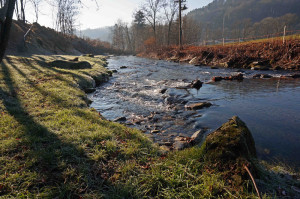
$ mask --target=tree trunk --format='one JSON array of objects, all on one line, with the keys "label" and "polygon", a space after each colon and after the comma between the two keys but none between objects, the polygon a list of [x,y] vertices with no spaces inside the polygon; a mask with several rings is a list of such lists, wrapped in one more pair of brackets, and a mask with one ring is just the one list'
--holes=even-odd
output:
[{"label": "tree trunk", "polygon": [[14,11],[14,7],[15,7],[16,0],[8,0],[8,8],[5,16],[6,16],[4,21],[2,23],[1,21],[0,39],[0,63],[1,63],[5,53],[5,49],[6,50],[9,38],[11,26],[12,24],[12,19]]}]

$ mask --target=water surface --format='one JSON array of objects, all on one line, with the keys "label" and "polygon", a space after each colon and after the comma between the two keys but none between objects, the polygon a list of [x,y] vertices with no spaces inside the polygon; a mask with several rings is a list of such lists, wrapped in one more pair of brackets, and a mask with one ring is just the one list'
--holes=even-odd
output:
[{"label": "water surface", "polygon": [[[239,116],[248,126],[254,137],[259,158],[271,161],[278,159],[296,167],[300,167],[300,80],[293,79],[281,80],[277,78],[267,79],[252,79],[253,74],[266,73],[276,77],[290,72],[256,71],[246,70],[242,71],[246,78],[243,82],[233,81],[225,81],[204,84],[200,90],[192,89],[182,89],[197,78],[206,83],[214,76],[227,76],[241,72],[234,69],[212,69],[208,67],[197,67],[185,64],[134,57],[119,56],[109,59],[109,70],[118,70],[109,82],[102,85],[90,97],[93,101],[91,106],[97,109],[107,119],[112,120],[123,116],[127,118],[127,125],[140,129],[160,144],[167,144],[173,141],[176,136],[190,136],[199,129],[206,129],[208,133],[216,129],[234,115]],[[213,103],[211,107],[196,111],[188,111],[184,108],[187,104],[204,101]],[[161,89],[167,89],[166,93],[162,94]],[[150,134],[154,130],[158,130],[158,133]],[[120,69],[121,66],[127,66],[127,69]]]}]

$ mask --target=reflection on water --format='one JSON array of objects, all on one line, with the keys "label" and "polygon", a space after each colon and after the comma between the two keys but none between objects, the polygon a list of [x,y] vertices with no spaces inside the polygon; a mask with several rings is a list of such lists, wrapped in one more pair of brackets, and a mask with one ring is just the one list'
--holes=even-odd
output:
[{"label": "reflection on water", "polygon": [[[171,142],[178,135],[190,136],[199,129],[204,128],[211,132],[234,115],[238,115],[248,126],[254,137],[259,157],[265,159],[272,159],[276,158],[293,164],[299,168],[300,164],[300,81],[292,79],[288,80],[270,79],[250,79],[255,73],[267,73],[279,77],[283,73],[270,72],[242,71],[246,78],[243,82],[231,81],[225,81],[203,84],[202,88],[198,91],[194,89],[181,89],[195,79],[199,79],[204,82],[208,82],[213,76],[227,76],[237,72],[233,69],[211,69],[207,67],[196,67],[189,65],[132,57],[114,57],[109,60],[109,69],[119,70],[110,81],[98,88],[96,92],[89,97],[94,101],[91,106],[101,112],[104,117],[111,120],[124,116],[130,121],[126,123],[142,130],[148,135],[153,128],[160,132],[152,135],[155,141],[159,143]],[[207,101],[213,103],[212,107],[197,111],[188,111],[184,109],[185,104]],[[127,69],[120,69],[120,66],[127,66]],[[161,93],[162,89],[167,89],[166,93]]]}]

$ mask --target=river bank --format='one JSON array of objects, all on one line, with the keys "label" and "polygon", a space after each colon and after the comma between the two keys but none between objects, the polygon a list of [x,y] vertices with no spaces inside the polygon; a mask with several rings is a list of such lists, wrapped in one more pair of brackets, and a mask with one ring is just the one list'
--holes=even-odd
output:
[{"label": "river bank", "polygon": [[[297,182],[297,175],[288,175],[282,167],[272,167],[272,171],[253,167],[260,164],[256,162],[252,139],[247,129],[239,119],[233,118],[224,126],[241,139],[233,139],[231,145],[236,141],[240,147],[248,146],[249,150],[239,154],[229,152],[224,156],[216,152],[221,151],[217,147],[226,148],[226,141],[219,146],[215,140],[223,137],[211,136],[206,145],[191,148],[176,152],[172,152],[167,155],[162,153],[157,145],[153,144],[142,132],[105,119],[95,110],[88,106],[90,102],[83,90],[90,92],[95,86],[107,81],[111,73],[106,69],[107,63],[103,57],[45,56],[34,56],[29,58],[9,56],[1,63],[0,102],[1,113],[0,122],[0,131],[1,139],[0,152],[1,156],[0,181],[0,195],[5,197],[30,198],[38,197],[47,198],[136,198],[149,197],[166,198],[179,197],[184,198],[195,197],[199,198],[220,197],[232,198],[237,197],[246,197],[255,198],[256,194],[246,170],[241,167],[248,162],[240,161],[235,165],[235,160],[244,157],[250,164],[248,166],[255,178],[264,198],[272,197],[276,195],[282,197],[298,197],[299,179]],[[218,158],[222,158],[224,165],[214,165]],[[245,139],[248,145],[244,145],[239,141]],[[217,130],[215,135],[221,134]]]},{"label": "river bank", "polygon": [[226,46],[219,45],[209,46],[184,46],[182,50],[179,50],[178,46],[164,47],[156,50],[143,52],[138,55],[143,57],[166,60],[177,62],[189,63],[196,66],[209,66],[231,68],[237,68],[257,70],[291,70],[300,71],[300,39],[298,35],[292,36],[287,39],[283,45],[282,38],[265,39],[257,41],[229,44],[224,45]]}]

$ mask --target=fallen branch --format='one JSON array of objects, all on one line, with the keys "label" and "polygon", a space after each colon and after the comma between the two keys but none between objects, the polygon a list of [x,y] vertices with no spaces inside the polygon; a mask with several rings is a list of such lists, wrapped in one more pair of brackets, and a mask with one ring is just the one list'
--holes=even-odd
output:
[{"label": "fallen branch", "polygon": [[261,199],[262,199],[258,189],[255,181],[250,171],[246,165],[244,165],[244,167],[248,173],[254,185],[256,191],[258,195],[258,198]]}]

